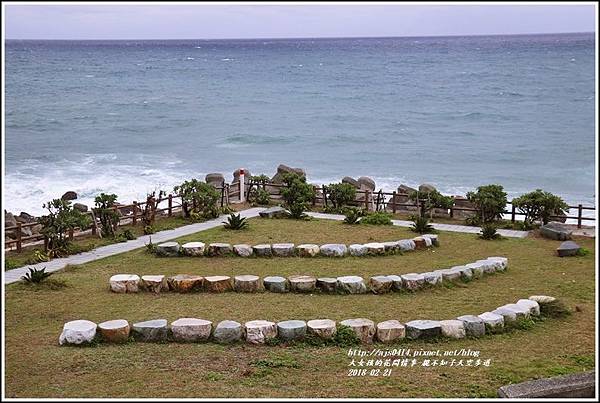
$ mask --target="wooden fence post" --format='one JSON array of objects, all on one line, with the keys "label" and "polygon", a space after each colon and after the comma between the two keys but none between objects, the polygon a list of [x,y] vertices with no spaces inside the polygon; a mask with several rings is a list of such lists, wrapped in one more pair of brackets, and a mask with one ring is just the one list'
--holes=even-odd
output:
[{"label": "wooden fence post", "polygon": [[138,205],[137,201],[133,201],[133,210],[132,225],[135,226],[137,222]]},{"label": "wooden fence post", "polygon": [[313,195],[312,206],[314,207],[316,204],[317,195],[317,191],[318,187],[314,185],[313,186]]},{"label": "wooden fence post", "polygon": [[49,241],[48,237],[44,235],[44,251],[48,253]]},{"label": "wooden fence post", "polygon": [[70,239],[72,242],[74,235],[74,233],[73,228],[70,228],[68,232],[69,241]]},{"label": "wooden fence post", "polygon": [[169,194],[168,197],[168,216],[171,217],[172,215],[173,199],[172,194]]},{"label": "wooden fence post", "polygon": [[322,185],[321,190],[322,188],[323,202],[323,206],[326,207],[327,207],[328,204],[326,190],[326,186],[324,185]]},{"label": "wooden fence post", "polygon": [[511,204],[511,222],[514,223],[515,223],[516,217],[516,211],[515,206]]},{"label": "wooden fence post", "polygon": [[369,196],[370,192],[367,190],[364,191],[365,197],[365,206],[367,211],[369,211]]},{"label": "wooden fence post", "polygon": [[16,235],[16,246],[17,252],[21,253],[22,247],[21,234],[22,224],[21,222],[17,222]]},{"label": "wooden fence post", "polygon": [[582,204],[578,204],[578,222],[577,227],[580,228],[582,227],[582,218],[583,208]]},{"label": "wooden fence post", "polygon": [[397,192],[395,191],[393,191],[392,200],[392,211],[395,215],[396,211],[396,198]]}]

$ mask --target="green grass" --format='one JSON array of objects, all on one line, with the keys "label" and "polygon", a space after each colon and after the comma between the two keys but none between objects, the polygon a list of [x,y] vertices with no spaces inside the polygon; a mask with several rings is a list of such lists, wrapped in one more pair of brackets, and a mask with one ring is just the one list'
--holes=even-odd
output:
[{"label": "green grass", "polygon": [[[141,249],[63,270],[51,278],[66,283],[66,287],[33,289],[20,283],[6,286],[5,312],[6,322],[6,396],[11,397],[415,397],[493,397],[500,385],[594,368],[594,279],[595,248],[593,239],[576,239],[590,254],[572,258],[557,258],[555,250],[559,242],[539,238],[507,239],[502,242],[484,242],[472,234],[440,232],[441,247],[391,256],[348,258],[157,258]],[[503,334],[474,339],[429,341],[404,341],[400,346],[414,349],[443,350],[469,349],[481,351],[482,358],[492,358],[490,367],[393,368],[392,377],[348,377],[348,348],[337,345],[312,346],[308,344],[255,346],[242,343],[230,347],[213,344],[153,344],[131,343],[80,348],[58,347],[58,337],[65,321],[84,318],[97,322],[122,318],[133,322],[156,318],[198,317],[216,322],[229,318],[241,322],[259,319],[275,320],[328,318],[338,321],[362,316],[374,320],[450,319],[462,314],[477,314],[537,293],[559,297],[573,313],[561,319],[546,319]],[[261,276],[303,274],[333,277],[346,274],[364,276],[421,272],[470,262],[490,256],[509,257],[508,271],[457,286],[434,288],[411,294],[359,295],[244,294],[240,293],[210,294],[113,294],[108,289],[108,278],[116,273],[229,275],[254,274]],[[251,219],[246,231],[229,231],[217,228],[179,239],[185,241],[248,243],[362,243],[415,237],[409,229],[392,226],[351,226],[327,220],[296,221]]]}]

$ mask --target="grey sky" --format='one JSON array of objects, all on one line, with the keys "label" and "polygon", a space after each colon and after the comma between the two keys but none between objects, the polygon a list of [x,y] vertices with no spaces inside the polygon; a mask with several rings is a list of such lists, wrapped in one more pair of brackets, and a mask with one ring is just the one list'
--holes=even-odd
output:
[{"label": "grey sky", "polygon": [[5,37],[11,39],[180,39],[308,37],[381,36],[406,36],[540,33],[567,32],[594,32],[596,11],[593,3],[574,5],[517,5],[444,5],[360,4],[338,5],[331,4],[287,5],[184,4],[180,5],[155,4],[151,5],[33,5],[5,3]]}]

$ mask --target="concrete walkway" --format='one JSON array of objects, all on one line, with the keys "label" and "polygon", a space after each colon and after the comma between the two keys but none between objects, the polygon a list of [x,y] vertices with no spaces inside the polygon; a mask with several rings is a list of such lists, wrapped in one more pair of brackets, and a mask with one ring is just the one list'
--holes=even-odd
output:
[{"label": "concrete walkway", "polygon": [[[449,224],[431,223],[432,227],[437,230],[444,231],[479,234],[482,228],[478,227]],[[523,238],[527,236],[529,232],[525,231],[498,229],[497,232],[501,235],[507,237]],[[344,215],[334,214],[316,213],[310,212],[306,214],[315,218],[336,220],[341,221],[346,217]],[[412,221],[398,220],[391,220],[394,225],[404,227],[411,227],[413,223]]]},{"label": "concrete walkway", "polygon": [[[133,240],[122,243],[118,243],[100,247],[96,249],[86,252],[33,265],[26,266],[4,272],[4,283],[9,284],[19,281],[24,274],[27,273],[29,268],[40,269],[45,267],[47,272],[54,272],[63,269],[66,265],[73,264],[81,264],[144,247],[151,239],[154,244],[159,243],[213,228],[221,226],[227,215],[223,215],[215,219],[209,221],[187,225],[170,230],[161,231],[151,235],[145,235]],[[257,217],[264,208],[253,208],[240,211],[241,216],[249,218]]]}]

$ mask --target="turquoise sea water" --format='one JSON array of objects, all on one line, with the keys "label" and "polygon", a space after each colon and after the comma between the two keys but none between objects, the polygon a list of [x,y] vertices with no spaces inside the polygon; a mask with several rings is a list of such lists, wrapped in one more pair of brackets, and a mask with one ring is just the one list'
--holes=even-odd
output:
[{"label": "turquoise sea water", "polygon": [[445,193],[462,194],[478,185],[501,182],[512,196],[540,187],[562,195],[569,203],[594,203],[595,91],[594,34],[561,35],[353,39],[130,41],[7,41],[6,48],[5,144],[6,148],[5,209],[40,213],[42,202],[74,189],[85,202],[101,191],[118,193],[122,202],[143,198],[146,192],[155,188],[170,189],[181,180],[221,171],[230,179],[233,169],[246,166],[253,173],[273,174],[279,163],[306,168],[309,180],[320,184],[339,180],[344,176],[373,176],[379,188],[393,190],[400,184],[432,183]]}]

